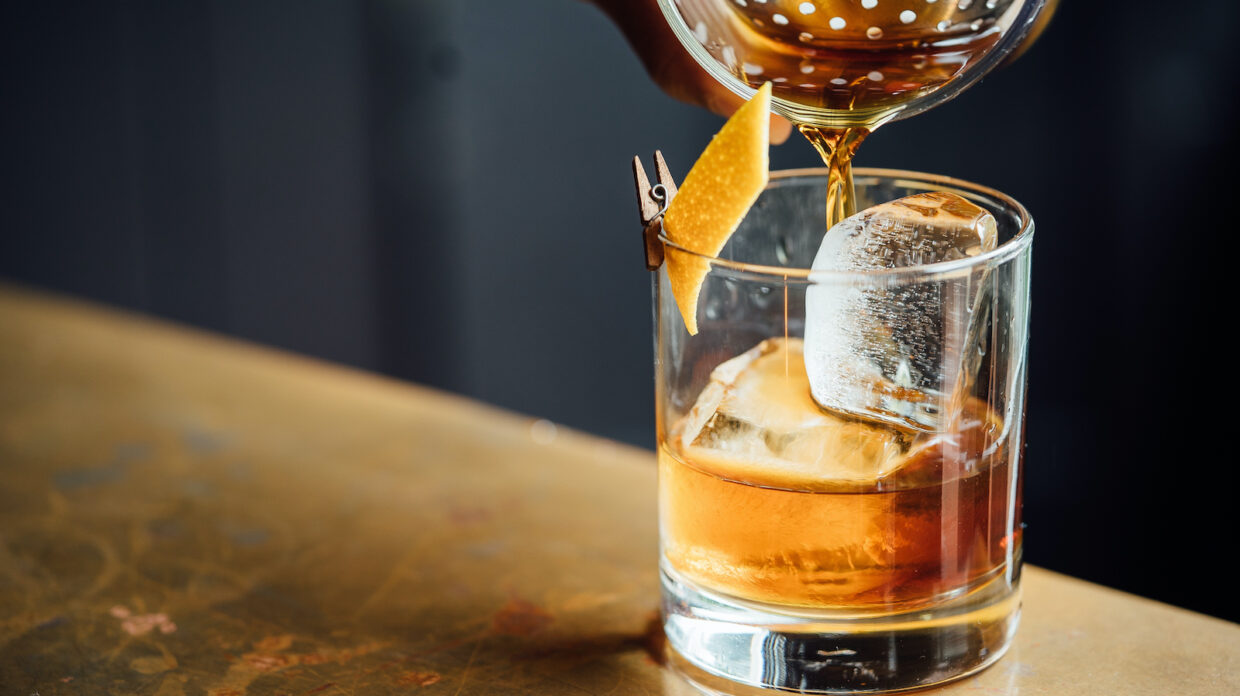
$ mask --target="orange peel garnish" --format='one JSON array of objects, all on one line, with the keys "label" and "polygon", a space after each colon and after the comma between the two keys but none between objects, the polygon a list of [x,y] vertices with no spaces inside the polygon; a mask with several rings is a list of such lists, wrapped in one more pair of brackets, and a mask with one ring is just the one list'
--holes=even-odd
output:
[{"label": "orange peel garnish", "polygon": [[667,270],[672,291],[690,336],[698,333],[697,306],[703,282],[710,269],[709,261],[698,254],[710,257],[717,256],[768,183],[769,177],[769,129],[771,85],[766,82],[752,98],[732,115],[695,162],[664,215],[663,225],[665,237],[677,246],[696,253],[690,254],[671,246],[666,249]]}]

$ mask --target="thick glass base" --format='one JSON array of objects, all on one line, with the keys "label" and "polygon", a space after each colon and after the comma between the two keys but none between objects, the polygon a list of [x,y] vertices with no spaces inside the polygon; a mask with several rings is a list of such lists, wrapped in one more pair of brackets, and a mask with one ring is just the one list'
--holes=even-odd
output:
[{"label": "thick glass base", "polygon": [[808,610],[746,602],[707,591],[682,578],[665,566],[662,570],[664,627],[673,655],[673,666],[679,664],[683,675],[708,692],[718,692],[718,676],[748,685],[806,693],[884,693],[924,688],[974,674],[997,661],[1006,650],[1018,624],[1020,603],[1019,582],[1000,575],[970,592],[928,608],[902,614],[864,615]]}]

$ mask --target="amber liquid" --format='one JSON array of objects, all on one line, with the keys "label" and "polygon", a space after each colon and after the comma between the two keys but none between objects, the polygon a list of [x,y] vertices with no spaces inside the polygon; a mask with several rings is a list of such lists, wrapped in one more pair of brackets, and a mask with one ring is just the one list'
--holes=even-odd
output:
[{"label": "amber liquid", "polygon": [[[972,399],[954,431],[920,441],[912,434],[906,444],[907,458],[897,469],[868,484],[812,480],[775,468],[764,471],[752,461],[741,461],[723,451],[684,444],[679,434],[685,423],[677,424],[659,448],[659,477],[662,553],[672,571],[704,588],[738,599],[780,605],[890,614],[913,610],[972,592],[998,576],[1012,563],[1020,545],[1020,501],[998,419],[979,401]],[[837,453],[842,457],[855,456],[867,442],[890,441],[890,431],[860,423]],[[803,380],[804,367],[799,351],[791,352],[788,379]],[[763,379],[785,379],[778,368],[770,367]]]},{"label": "amber liquid", "polygon": [[802,125],[797,127],[820,155],[828,170],[825,222],[827,229],[856,212],[856,200],[851,171],[851,162],[857,148],[872,129],[862,127],[836,128]]},{"label": "amber liquid", "polygon": [[754,89],[767,81],[772,83],[773,96],[822,156],[831,176],[827,205],[828,226],[855,212],[850,164],[857,147],[868,134],[903,110],[910,102],[935,91],[964,74],[968,67],[986,55],[1003,34],[1003,16],[1023,0],[941,0],[935,4],[917,0],[880,0],[867,8],[861,0],[777,0],[738,2],[734,0],[676,0],[676,6],[701,43],[723,68]]}]

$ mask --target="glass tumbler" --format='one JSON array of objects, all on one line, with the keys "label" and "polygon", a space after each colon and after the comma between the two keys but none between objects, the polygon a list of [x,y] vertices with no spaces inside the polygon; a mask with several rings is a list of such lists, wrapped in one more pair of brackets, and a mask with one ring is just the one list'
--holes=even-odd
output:
[{"label": "glass tumbler", "polygon": [[[953,261],[875,271],[813,271],[811,265],[825,231],[826,169],[778,171],[725,248],[710,264],[698,306],[699,334],[689,336],[671,292],[665,263],[654,277],[655,348],[662,612],[673,660],[688,675],[814,693],[890,692],[924,687],[972,674],[1000,659],[1018,623],[1021,544],[1021,496],[1032,220],[1020,203],[995,190],[945,177],[904,171],[860,169],[854,173],[859,209],[921,192],[952,191],[994,214],[999,232],[997,248]],[[835,379],[859,379],[854,391],[900,417],[883,419],[821,407],[812,397],[805,363],[824,360],[806,340],[806,314],[831,310],[810,323],[851,338],[843,344],[865,355],[833,357],[865,363],[891,346],[911,351],[914,367],[950,375],[952,389],[921,389],[899,379],[877,396],[859,370],[827,372]],[[694,254],[664,239],[667,256]]]}]

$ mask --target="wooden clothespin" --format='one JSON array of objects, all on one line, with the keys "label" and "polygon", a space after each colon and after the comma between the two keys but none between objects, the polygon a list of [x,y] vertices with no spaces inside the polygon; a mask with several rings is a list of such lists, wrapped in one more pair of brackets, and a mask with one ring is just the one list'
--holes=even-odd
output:
[{"label": "wooden clothespin", "polygon": [[657,184],[651,185],[640,161],[640,157],[634,157],[633,164],[641,223],[643,227],[643,236],[647,270],[657,270],[664,262],[664,247],[661,239],[663,215],[678,190],[660,150],[654,153],[655,168]]}]

